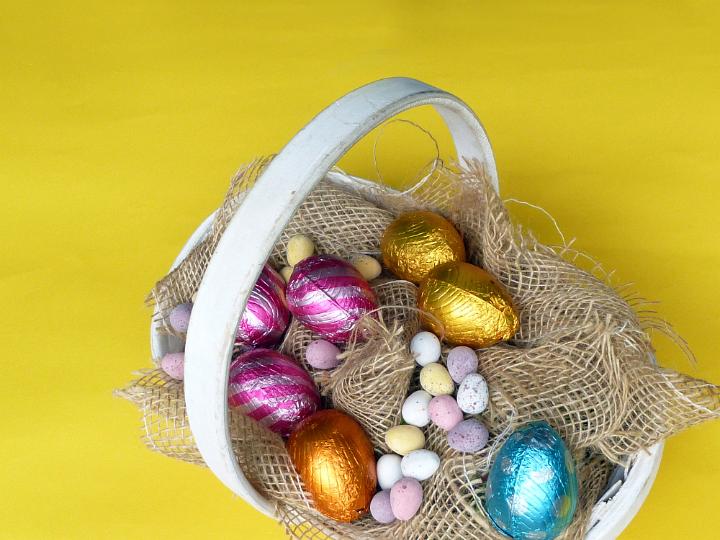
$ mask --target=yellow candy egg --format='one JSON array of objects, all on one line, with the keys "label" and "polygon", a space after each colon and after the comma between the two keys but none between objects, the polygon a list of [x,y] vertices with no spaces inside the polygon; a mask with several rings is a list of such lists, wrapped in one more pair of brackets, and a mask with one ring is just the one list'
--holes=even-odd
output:
[{"label": "yellow candy egg", "polygon": [[465,249],[462,238],[453,225],[439,214],[427,211],[415,211],[403,214],[391,223],[383,234],[381,245],[384,264],[394,273],[404,279],[417,283],[421,282],[434,267],[448,262],[465,260]]},{"label": "yellow candy egg", "polygon": [[444,335],[445,340],[456,345],[464,345],[477,348],[490,346],[500,341],[508,340],[516,333],[519,326],[519,318],[509,294],[497,280],[481,268],[465,262],[452,262],[435,268],[420,285],[418,296],[418,307],[423,311],[423,325],[437,334]]},{"label": "yellow candy egg", "polygon": [[421,429],[412,425],[401,425],[392,428],[386,432],[385,441],[392,452],[403,456],[415,450],[423,448],[425,444],[425,437]]},{"label": "yellow candy egg", "polygon": [[366,255],[357,255],[351,259],[351,263],[360,273],[367,282],[377,278],[381,273],[382,269],[380,263],[373,257]]},{"label": "yellow candy egg", "polygon": [[288,241],[286,258],[289,266],[294,266],[304,259],[313,255],[315,249],[314,244],[311,238],[305,235],[300,234],[292,237]]},{"label": "yellow candy egg", "polygon": [[289,266],[284,266],[280,271],[280,273],[286,283],[288,282],[293,271],[293,267]]},{"label": "yellow candy egg", "polygon": [[420,373],[420,384],[423,389],[433,396],[444,395],[451,395],[454,391],[454,383],[446,367],[439,363],[432,363],[423,367]]}]

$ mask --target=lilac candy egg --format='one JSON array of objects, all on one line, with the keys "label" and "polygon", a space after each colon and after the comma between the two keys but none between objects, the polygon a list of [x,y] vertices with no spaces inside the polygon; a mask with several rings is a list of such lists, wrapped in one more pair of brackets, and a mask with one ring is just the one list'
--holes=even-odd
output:
[{"label": "lilac candy egg", "polygon": [[338,356],[341,352],[339,348],[333,344],[325,340],[315,340],[309,344],[305,352],[306,360],[309,365],[317,369],[332,369],[338,366],[340,362]]},{"label": "lilac candy egg", "polygon": [[398,520],[407,521],[416,515],[422,505],[423,497],[423,490],[418,480],[406,477],[397,482],[390,490],[390,500],[393,513]]},{"label": "lilac candy egg", "polygon": [[268,265],[265,265],[249,297],[245,308],[238,324],[235,343],[249,347],[264,347],[276,345],[280,340],[289,323],[290,317],[285,296],[285,282],[278,272]]},{"label": "lilac candy egg", "polygon": [[256,349],[240,355],[231,362],[229,377],[228,402],[231,407],[237,407],[246,415],[256,420],[274,432],[287,436],[299,422],[316,411],[320,405],[320,395],[308,372],[289,357],[269,349]]},{"label": "lilac candy egg", "polygon": [[448,353],[447,362],[447,368],[453,380],[457,383],[461,383],[466,376],[477,371],[478,365],[478,357],[474,350],[466,346],[459,346],[454,348]]},{"label": "lilac candy egg", "polygon": [[370,512],[372,516],[378,523],[385,524],[392,523],[396,518],[392,510],[390,499],[390,490],[384,490],[375,494],[370,503]]},{"label": "lilac candy egg", "polygon": [[287,300],[290,311],[305,327],[333,343],[343,343],[348,340],[357,322],[365,315],[378,307],[377,298],[370,286],[352,265],[336,257],[328,255],[319,255],[306,258],[297,264],[294,269],[286,288]]},{"label": "lilac candy egg", "polygon": [[467,453],[472,453],[477,452],[486,446],[489,436],[487,428],[479,421],[472,418],[461,422],[448,432],[448,443],[451,448],[460,452]]},{"label": "lilac candy egg", "polygon": [[428,405],[428,410],[429,416],[432,422],[441,429],[445,431],[449,431],[457,425],[463,420],[463,413],[454,398],[449,395],[440,395],[433,398]]},{"label": "lilac candy egg", "polygon": [[168,321],[173,330],[179,333],[187,333],[188,327],[193,305],[192,303],[185,303],[175,306],[168,315]]},{"label": "lilac candy egg", "polygon": [[182,351],[178,353],[167,353],[162,359],[160,365],[163,370],[171,377],[177,380],[183,380],[184,376],[184,359],[185,355]]}]

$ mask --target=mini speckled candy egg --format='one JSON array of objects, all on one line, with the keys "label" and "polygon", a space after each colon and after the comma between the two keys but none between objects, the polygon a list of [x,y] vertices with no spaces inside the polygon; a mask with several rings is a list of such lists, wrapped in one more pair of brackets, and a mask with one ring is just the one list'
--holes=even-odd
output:
[{"label": "mini speckled candy egg", "polygon": [[422,504],[423,498],[423,490],[418,480],[411,478],[403,478],[393,486],[390,492],[390,500],[393,513],[398,520],[407,521],[416,515]]},{"label": "mini speckled candy egg", "polygon": [[478,367],[478,357],[474,350],[466,346],[459,346],[454,348],[448,353],[447,362],[447,367],[452,379],[459,385],[468,374],[476,372]]},{"label": "mini speckled candy egg", "polygon": [[422,368],[420,375],[420,383],[422,388],[433,396],[448,394],[452,394],[455,388],[453,381],[444,365],[437,363],[431,363]]},{"label": "mini speckled candy egg", "polygon": [[312,239],[305,235],[300,234],[292,237],[288,240],[286,257],[289,266],[294,266],[304,259],[313,255],[315,248]]},{"label": "mini speckled candy egg", "polygon": [[488,386],[483,376],[477,373],[471,373],[465,377],[459,387],[457,394],[457,402],[461,410],[466,413],[473,415],[482,413],[486,408],[488,404]]},{"label": "mini speckled candy egg", "polygon": [[180,333],[186,333],[188,329],[191,312],[193,307],[193,303],[184,303],[176,306],[172,309],[168,317],[169,323],[173,330]]},{"label": "mini speckled candy egg", "polygon": [[392,510],[391,503],[391,494],[390,490],[384,490],[375,494],[370,504],[370,512],[372,516],[378,523],[387,524],[394,522],[396,518]]},{"label": "mini speckled candy egg", "polygon": [[441,355],[441,346],[440,341],[436,335],[430,332],[424,331],[415,335],[410,342],[410,350],[417,363],[421,366],[425,366],[438,361]]},{"label": "mini speckled candy egg", "polygon": [[433,398],[429,403],[428,412],[431,420],[436,426],[445,431],[449,431],[463,420],[463,414],[455,399],[450,395],[440,395]]},{"label": "mini speckled candy egg", "polygon": [[388,490],[398,481],[404,476],[401,469],[401,462],[402,458],[396,454],[385,454],[379,458],[376,464],[378,482],[382,490]]},{"label": "mini speckled candy egg", "polygon": [[308,345],[305,353],[307,363],[314,368],[319,369],[332,369],[338,366],[340,362],[338,355],[342,353],[339,348],[333,344],[325,340],[315,340]]},{"label": "mini speckled candy egg", "polygon": [[160,364],[162,369],[171,377],[178,380],[183,380],[184,376],[184,358],[185,354],[182,352],[177,353],[167,353],[162,359]]},{"label": "mini speckled candy egg", "polygon": [[385,440],[388,447],[395,453],[403,456],[414,450],[423,448],[425,441],[425,437],[423,433],[418,427],[410,425],[401,425],[392,428],[386,433]]},{"label": "mini speckled candy egg", "polygon": [[420,449],[411,452],[401,459],[401,469],[403,477],[413,478],[419,481],[424,481],[431,477],[438,469],[440,465],[440,457],[434,452],[424,449]]},{"label": "mini speckled candy egg", "polygon": [[424,390],[419,390],[412,393],[404,402],[402,408],[402,419],[408,424],[414,425],[418,427],[425,427],[430,421],[428,406],[433,396]]},{"label": "mini speckled candy egg", "polygon": [[365,280],[370,281],[377,278],[382,273],[382,268],[379,262],[375,258],[368,255],[356,255],[349,261],[361,274]]},{"label": "mini speckled candy egg", "polygon": [[284,266],[280,271],[280,273],[282,277],[286,284],[288,282],[293,271],[293,267],[289,266]]},{"label": "mini speckled candy egg", "polygon": [[475,419],[469,419],[461,422],[448,432],[448,443],[450,447],[460,452],[469,453],[474,453],[484,448],[487,443],[489,435],[487,429],[482,423]]}]

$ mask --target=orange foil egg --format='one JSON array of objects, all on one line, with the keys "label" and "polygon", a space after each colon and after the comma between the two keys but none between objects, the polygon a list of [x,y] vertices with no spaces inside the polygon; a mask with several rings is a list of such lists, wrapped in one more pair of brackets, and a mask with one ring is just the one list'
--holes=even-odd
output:
[{"label": "orange foil egg", "polygon": [[464,244],[461,235],[449,221],[440,215],[429,211],[413,211],[401,215],[388,226],[383,235],[381,242],[381,248],[384,264],[394,273],[402,278],[419,284],[432,269],[439,265],[453,261],[464,261],[466,256]]},{"label": "orange foil egg", "polygon": [[482,269],[469,263],[461,262],[445,264],[434,269],[421,284],[418,293],[418,306],[423,312],[423,325],[439,335],[443,335],[445,340],[456,345],[464,345],[476,348],[487,347],[499,342],[512,338],[519,328],[519,318],[509,294],[495,278]]},{"label": "orange foil egg", "polygon": [[377,480],[375,459],[372,444],[359,423],[347,414],[333,409],[319,411],[302,421],[291,435],[287,446],[290,457],[306,488],[312,497],[316,509],[323,514],[339,522],[350,522],[358,519],[368,512],[371,500],[376,491]]}]

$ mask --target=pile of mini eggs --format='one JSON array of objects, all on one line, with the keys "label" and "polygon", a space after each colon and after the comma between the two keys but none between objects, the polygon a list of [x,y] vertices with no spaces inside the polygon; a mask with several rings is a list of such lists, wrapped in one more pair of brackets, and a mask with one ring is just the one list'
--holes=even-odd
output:
[{"label": "pile of mini eggs", "polygon": [[[464,414],[477,415],[483,412],[488,404],[488,389],[485,379],[477,372],[478,360],[476,353],[469,347],[459,346],[450,350],[447,356],[447,368],[440,361],[442,352],[440,339],[432,333],[424,331],[415,335],[410,344],[410,350],[416,361],[422,368],[420,372],[420,384],[423,389],[413,392],[402,405],[402,417],[405,424],[393,427],[386,433],[385,442],[393,453],[381,456],[377,462],[377,476],[381,490],[372,499],[370,509],[373,518],[380,523],[387,524],[397,520],[406,521],[415,516],[421,507],[423,499],[423,489],[420,482],[428,479],[440,468],[441,460],[436,453],[425,449],[425,436],[421,428],[431,423],[446,432],[449,446],[458,452],[469,453],[478,452],[486,446],[488,439],[488,431],[484,424],[474,418],[464,419]],[[459,387],[454,398],[456,382]]]}]

